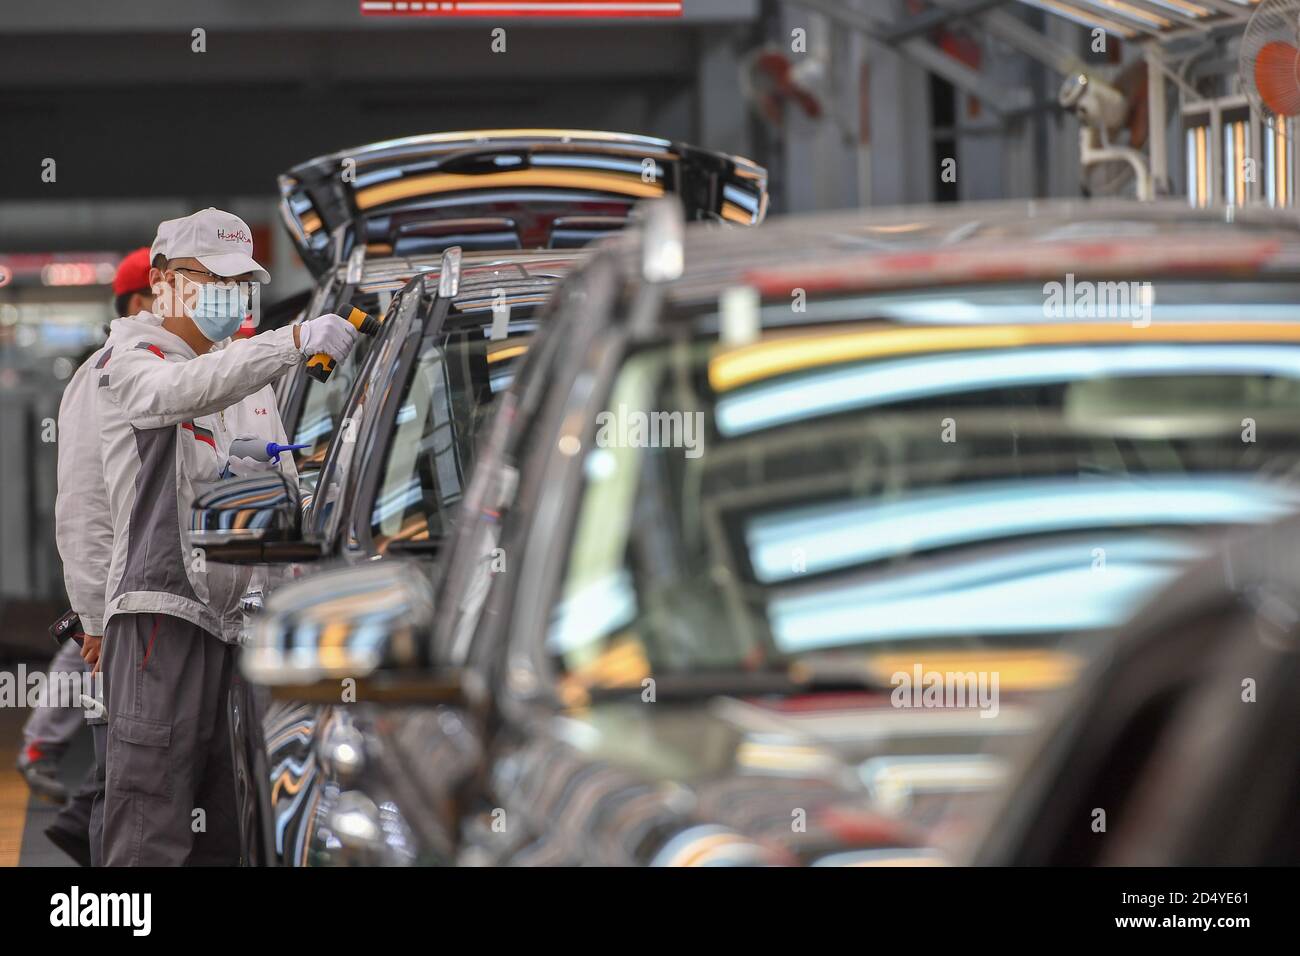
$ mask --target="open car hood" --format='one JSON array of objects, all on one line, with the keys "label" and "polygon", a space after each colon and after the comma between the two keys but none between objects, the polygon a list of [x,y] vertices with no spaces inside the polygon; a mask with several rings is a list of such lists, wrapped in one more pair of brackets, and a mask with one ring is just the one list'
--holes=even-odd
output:
[{"label": "open car hood", "polygon": [[572,248],[624,227],[636,201],[673,192],[681,198],[690,220],[721,220],[749,226],[761,222],[767,211],[767,170],[745,159],[656,138],[600,131],[517,129],[429,134],[355,147],[301,163],[279,177],[282,216],[303,260],[316,276],[345,259],[360,241],[371,255],[435,254],[452,245],[472,249]]}]

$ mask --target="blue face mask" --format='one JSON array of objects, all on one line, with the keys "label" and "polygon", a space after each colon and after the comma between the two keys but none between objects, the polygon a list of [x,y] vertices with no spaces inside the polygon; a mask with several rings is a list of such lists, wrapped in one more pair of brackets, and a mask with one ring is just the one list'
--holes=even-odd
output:
[{"label": "blue face mask", "polygon": [[190,316],[202,334],[212,342],[217,343],[233,335],[241,325],[248,310],[246,302],[237,283],[199,283],[198,293],[191,311]]}]

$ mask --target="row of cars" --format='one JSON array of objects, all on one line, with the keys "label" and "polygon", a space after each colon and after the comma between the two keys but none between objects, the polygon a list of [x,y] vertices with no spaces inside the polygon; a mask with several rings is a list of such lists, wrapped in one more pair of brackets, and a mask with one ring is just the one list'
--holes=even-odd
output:
[{"label": "row of cars", "polygon": [[1107,204],[1002,205],[795,217],[757,227],[766,209],[765,174],[748,162],[645,138],[570,132],[509,131],[412,139],[313,161],[283,179],[287,222],[322,278],[312,309],[374,297],[385,318],[379,336],[330,382],[282,382],[281,409],[300,441],[310,500],[275,476],[227,481],[196,502],[191,538],[210,558],[296,566],[305,576],[272,592],[254,625],[243,673],[274,699],[265,711],[236,700],[247,860],[283,864],[988,864],[1282,862],[1296,859],[1295,636],[1300,614],[1288,516],[1299,505],[1300,425],[1300,228],[1281,216]]}]

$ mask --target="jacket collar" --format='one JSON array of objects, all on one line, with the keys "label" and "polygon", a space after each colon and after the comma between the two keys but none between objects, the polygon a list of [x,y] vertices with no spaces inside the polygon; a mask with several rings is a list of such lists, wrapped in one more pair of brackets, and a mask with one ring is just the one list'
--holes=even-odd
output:
[{"label": "jacket collar", "polygon": [[110,328],[110,343],[129,347],[139,342],[146,342],[156,346],[166,355],[173,355],[185,360],[195,358],[196,354],[184,340],[163,328],[159,317],[151,312],[143,311],[135,316],[119,318],[112,322]]}]

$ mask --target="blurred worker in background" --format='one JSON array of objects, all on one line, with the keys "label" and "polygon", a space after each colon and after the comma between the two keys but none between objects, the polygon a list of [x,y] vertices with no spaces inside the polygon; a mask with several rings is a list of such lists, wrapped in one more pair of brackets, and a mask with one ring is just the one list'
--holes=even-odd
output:
[{"label": "blurred worker in background", "polygon": [[277,441],[288,443],[269,384],[316,352],[344,361],[356,341],[356,328],[332,314],[213,348],[234,334],[248,313],[253,283],[269,282],[269,275],[252,257],[251,229],[235,215],[211,208],[161,224],[151,250],[151,283],[161,327],[129,317],[115,321],[98,388],[102,457],[113,525],[113,553],[108,578],[103,661],[109,728],[103,847],[105,865],[236,864],[240,858],[227,701],[234,669],[234,650],[244,630],[240,603],[251,578],[247,568],[208,562],[189,553],[180,531],[200,485],[229,472],[282,468],[296,482],[292,461],[232,460],[227,450],[244,422],[261,420]]},{"label": "blurred worker in background", "polygon": [[[52,674],[99,670],[107,575],[112,549],[112,531],[102,467],[96,396],[100,365],[110,343],[105,343],[85,360],[69,380],[60,403],[56,429],[58,491],[55,504],[55,535],[70,604],[80,619],[84,634],[80,646],[71,638],[64,643],[49,666]],[[58,776],[58,762],[88,714],[83,706],[36,708],[24,727],[24,745],[18,765],[33,791],[49,799],[64,801],[68,793]],[[105,727],[102,715],[89,717],[96,740],[96,761],[79,790],[45,831],[50,840],[84,866],[98,860],[97,823],[102,823]],[[160,321],[150,310],[154,301],[149,281],[149,249],[142,246],[120,261],[113,282],[115,315],[136,315],[157,325]]]}]

